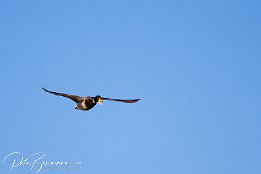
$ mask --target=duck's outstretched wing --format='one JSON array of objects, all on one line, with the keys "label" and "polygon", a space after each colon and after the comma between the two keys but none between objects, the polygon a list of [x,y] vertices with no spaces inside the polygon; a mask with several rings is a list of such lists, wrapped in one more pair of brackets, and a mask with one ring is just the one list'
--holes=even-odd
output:
[{"label": "duck's outstretched wing", "polygon": [[55,91],[50,91],[44,88],[42,88],[44,91],[58,96],[62,96],[70,99],[76,102],[77,104],[78,102],[83,100],[83,98],[79,96],[69,94],[54,92]]},{"label": "duck's outstretched wing", "polygon": [[101,99],[103,100],[114,101],[128,103],[135,103],[141,99],[118,99],[106,98],[102,97]]}]

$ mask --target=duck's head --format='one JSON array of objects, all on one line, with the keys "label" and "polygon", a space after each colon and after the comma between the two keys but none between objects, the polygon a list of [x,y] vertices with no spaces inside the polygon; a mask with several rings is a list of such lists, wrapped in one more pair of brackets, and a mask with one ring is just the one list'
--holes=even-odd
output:
[{"label": "duck's head", "polygon": [[95,102],[98,102],[101,106],[103,103],[103,102],[100,95],[97,95],[95,98]]}]

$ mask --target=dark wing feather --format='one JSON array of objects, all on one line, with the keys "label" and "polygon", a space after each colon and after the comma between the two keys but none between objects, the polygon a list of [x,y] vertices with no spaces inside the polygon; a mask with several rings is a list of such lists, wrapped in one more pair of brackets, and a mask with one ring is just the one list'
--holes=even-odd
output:
[{"label": "dark wing feather", "polygon": [[74,95],[61,93],[50,91],[44,88],[42,88],[44,91],[58,96],[62,96],[70,99],[76,102],[77,104],[78,102],[83,100],[82,97],[81,97]]},{"label": "dark wing feather", "polygon": [[123,99],[118,99],[104,98],[102,97],[101,99],[103,100],[114,101],[128,103],[135,103],[141,99],[125,99],[127,100]]}]

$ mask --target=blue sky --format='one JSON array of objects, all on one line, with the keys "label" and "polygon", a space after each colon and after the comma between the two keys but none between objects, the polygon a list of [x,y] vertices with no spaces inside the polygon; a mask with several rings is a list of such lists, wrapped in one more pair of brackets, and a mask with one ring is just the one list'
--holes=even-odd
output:
[{"label": "blue sky", "polygon": [[[261,153],[260,118],[261,85],[260,52],[261,38],[260,1],[238,1],[232,0],[206,1],[202,0],[196,1],[150,1],[146,0],[136,1],[53,1],[47,0],[43,1],[0,1],[0,41],[2,108],[0,112],[1,121],[0,128],[2,135],[0,146],[0,173],[35,173],[35,167],[32,171],[29,166],[19,166],[10,171],[13,160],[20,156],[12,156],[3,162],[4,157],[13,152],[20,152],[25,158],[37,152],[43,152],[46,156],[41,160],[56,161],[82,162],[77,170],[65,170],[43,169],[39,173],[64,173],[121,174],[146,173],[209,174],[232,173],[243,174],[247,173],[260,174]],[[94,96],[98,94],[105,97],[120,98],[142,98],[136,105],[105,101],[103,106],[97,106],[92,110],[85,112],[74,110],[75,104],[69,100],[44,93],[42,87],[52,90],[84,96]]]}]

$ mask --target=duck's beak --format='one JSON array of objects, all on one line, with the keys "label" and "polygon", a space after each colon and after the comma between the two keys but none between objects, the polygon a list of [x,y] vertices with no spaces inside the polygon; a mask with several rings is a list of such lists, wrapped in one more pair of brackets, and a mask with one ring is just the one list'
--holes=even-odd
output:
[{"label": "duck's beak", "polygon": [[101,106],[103,103],[103,102],[101,98],[100,99],[99,97],[98,102]]}]

